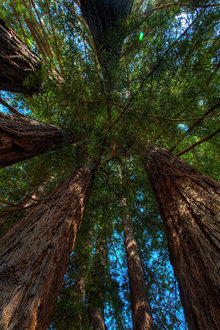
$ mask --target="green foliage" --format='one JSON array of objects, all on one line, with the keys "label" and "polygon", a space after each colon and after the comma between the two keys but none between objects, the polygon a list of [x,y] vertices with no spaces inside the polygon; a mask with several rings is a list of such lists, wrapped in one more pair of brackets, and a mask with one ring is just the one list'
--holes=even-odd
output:
[{"label": "green foliage", "polygon": [[[131,321],[126,260],[123,239],[122,217],[128,213],[131,217],[145,271],[147,287],[156,329],[179,329],[185,326],[176,283],[169,264],[166,239],[156,203],[137,151],[153,142],[168,149],[176,145],[175,155],[215,131],[219,124],[218,107],[182,140],[186,128],[190,126],[218,101],[219,38],[217,24],[219,17],[216,1],[174,1],[172,6],[169,1],[149,1],[135,1],[132,12],[126,23],[125,31],[121,32],[125,37],[118,69],[111,67],[114,79],[107,81],[99,64],[90,33],[75,2],[71,1],[34,0],[36,11],[30,1],[4,0],[0,15],[44,61],[42,71],[27,78],[26,85],[41,84],[40,93],[29,97],[9,95],[9,103],[29,117],[58,126],[66,136],[73,138],[73,143],[66,147],[9,167],[0,171],[0,197],[1,233],[5,232],[29,210],[23,208],[24,204],[32,199],[33,194],[40,200],[56,187],[79,165],[91,163],[98,168],[92,194],[77,239],[76,245],[51,322],[53,329],[90,329],[90,304],[89,297],[95,285],[91,274],[95,261],[96,244],[100,236],[106,241],[105,288],[105,300],[106,322],[110,329],[131,329]],[[218,135],[184,154],[182,158],[204,174],[219,180],[218,163]],[[77,287],[77,283],[82,277],[85,282],[85,298]],[[121,197],[126,198],[128,205],[122,213],[120,202]],[[119,181],[118,166],[123,169],[123,184]],[[138,37],[143,30],[143,38],[140,43]],[[37,12],[41,18],[41,26]]]}]

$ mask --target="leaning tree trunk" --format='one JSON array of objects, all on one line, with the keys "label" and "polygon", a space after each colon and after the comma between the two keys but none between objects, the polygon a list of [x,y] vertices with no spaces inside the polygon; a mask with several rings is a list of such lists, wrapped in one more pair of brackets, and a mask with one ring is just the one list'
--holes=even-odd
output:
[{"label": "leaning tree trunk", "polygon": [[126,252],[127,260],[128,272],[130,292],[130,300],[131,304],[132,314],[133,330],[145,330],[154,329],[153,319],[152,318],[150,306],[148,301],[147,290],[145,283],[144,274],[137,244],[130,222],[129,217],[123,221],[124,227],[124,236]]},{"label": "leaning tree trunk", "polygon": [[1,239],[0,252],[0,316],[2,329],[12,330],[13,329],[46,329],[52,312],[56,302],[69,259],[70,254],[74,246],[77,231],[79,230],[85,206],[89,197],[92,185],[93,177],[93,171],[86,167],[82,167],[77,170],[57,188],[43,201],[36,206]]},{"label": "leaning tree trunk", "polygon": [[145,167],[150,181],[156,197],[161,216],[163,220],[167,237],[171,263],[174,269],[175,275],[178,281],[181,299],[189,329],[219,329],[220,321],[220,185],[210,178],[201,174],[188,164],[174,156],[169,152],[154,145],[147,150],[145,161]]},{"label": "leaning tree trunk", "polygon": [[89,301],[89,312],[91,328],[94,330],[105,330],[104,315],[104,301],[105,287],[104,289],[105,281],[105,266],[106,260],[105,245],[105,241],[102,239],[98,240],[98,241],[92,267],[90,274],[90,285],[88,301]]},{"label": "leaning tree trunk", "polygon": [[39,83],[35,82],[35,86],[33,84],[28,88],[24,86],[24,82],[30,73],[32,73],[41,68],[42,64],[42,60],[33,52],[29,49],[27,45],[19,38],[11,28],[7,27],[5,23],[0,18],[0,90],[2,90],[14,92],[18,92],[26,94],[33,94],[33,92],[39,91]]},{"label": "leaning tree trunk", "polygon": [[23,117],[18,117],[6,114],[0,113],[0,168],[11,165],[24,160],[44,153],[52,149],[60,148],[66,144],[71,142],[65,138],[60,130],[54,126]]}]

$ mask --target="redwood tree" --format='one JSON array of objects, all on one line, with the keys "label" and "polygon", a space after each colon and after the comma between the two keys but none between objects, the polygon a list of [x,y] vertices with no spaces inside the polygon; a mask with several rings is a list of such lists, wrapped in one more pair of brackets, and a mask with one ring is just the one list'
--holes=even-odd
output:
[{"label": "redwood tree", "polygon": [[117,67],[119,63],[120,55],[123,42],[126,36],[126,32],[125,23],[130,13],[133,4],[133,0],[116,1],[114,2],[107,0],[100,0],[93,2],[86,0],[80,0],[80,6],[83,16],[87,23],[93,38],[94,43],[96,48],[98,59],[106,74],[111,74],[111,71]]},{"label": "redwood tree", "polygon": [[[148,300],[147,289],[145,281],[144,273],[140,256],[136,239],[133,230],[131,220],[128,214],[124,214],[122,222],[123,228],[125,249],[126,249],[127,264],[129,281],[130,297],[132,316],[133,330],[145,330],[154,329],[154,325],[151,313],[151,309]],[[127,202],[126,198],[121,198],[120,204],[124,212],[126,210]],[[120,166],[118,166],[119,176],[121,184],[123,178],[122,171]]]},{"label": "redwood tree", "polygon": [[[107,283],[105,287],[106,325],[112,328],[131,328],[128,280],[125,274],[126,260],[123,241],[122,217],[120,203],[121,189],[116,167],[126,159],[123,171],[127,188],[125,194],[130,206],[132,222],[148,283],[150,301],[156,328],[172,328],[174,324],[178,328],[185,328],[176,283],[171,272],[161,219],[158,214],[148,181],[143,190],[143,183],[146,179],[135,145],[156,141],[168,149],[175,147],[177,153],[189,151],[184,157],[190,164],[213,178],[218,178],[216,155],[217,149],[218,112],[215,106],[218,102],[218,89],[219,47],[216,25],[219,18],[217,1],[160,1],[104,0],[91,1],[85,0],[73,1],[6,0],[1,5],[0,16],[5,19],[21,38],[26,39],[31,46],[46,63],[42,73],[44,82],[40,91],[31,98],[23,95],[5,94],[10,106],[24,107],[36,120],[55,123],[76,140],[76,145],[32,159],[16,166],[7,167],[0,171],[0,213],[8,217],[4,229],[15,223],[20,206],[32,197],[32,190],[43,183],[45,195],[76,168],[89,159],[96,166],[98,173],[93,193],[94,203],[90,205],[90,210],[95,211],[101,216],[94,218],[94,228],[98,228],[103,218],[101,229],[106,225],[108,230],[109,268],[105,278]],[[13,63],[20,58],[19,41],[10,38],[2,54],[9,54],[9,72],[13,77]],[[68,328],[72,312],[62,310],[62,299],[60,299],[61,329]],[[52,68],[62,75],[63,83],[58,85],[51,79]],[[81,306],[82,318],[81,327],[85,324],[86,313],[79,296],[75,303]],[[69,273],[64,277],[74,284],[81,276]],[[18,90],[22,91],[24,78],[15,72],[15,82],[20,77]],[[36,72],[33,78],[41,78],[38,68],[33,70],[24,64],[28,72]],[[38,91],[38,83],[23,93]],[[15,40],[19,43],[13,53],[9,51]],[[4,68],[4,82],[9,85],[4,64],[0,68]],[[208,310],[201,309],[202,316],[207,317]],[[88,254],[94,257],[94,244]],[[86,245],[83,238],[78,249]],[[188,251],[190,264],[193,251]],[[8,248],[9,264],[12,251]],[[193,187],[189,184],[189,196],[191,191]],[[68,297],[67,309],[71,303]],[[33,197],[36,205],[38,198]],[[199,203],[195,200],[195,209]],[[194,239],[190,249],[194,248]]]},{"label": "redwood tree", "polygon": [[167,238],[171,263],[174,269],[174,273],[178,281],[181,299],[189,329],[218,329],[220,322],[220,229],[219,220],[220,222],[220,185],[212,179],[203,175],[186,163],[173,155],[166,150],[153,145],[147,150],[145,158],[145,167],[155,195],[160,212],[161,217],[163,220]]},{"label": "redwood tree", "polygon": [[124,220],[124,236],[126,252],[127,260],[128,271],[130,292],[130,298],[132,314],[133,328],[135,330],[145,330],[154,329],[150,306],[148,301],[146,284],[145,283],[144,274],[136,240],[134,234],[129,218]]},{"label": "redwood tree", "polygon": [[83,213],[91,191],[93,179],[93,171],[87,167],[82,167],[77,170],[57,188],[44,200],[36,206],[28,213],[11,229],[4,236],[1,241],[0,274],[0,312],[3,329],[46,329],[52,312],[56,302],[69,259],[70,253],[74,247],[77,231],[79,230]]},{"label": "redwood tree", "polygon": [[65,145],[68,141],[63,135],[63,134],[57,127],[24,117],[19,117],[6,114],[0,112],[0,168],[11,165],[29,158],[42,154],[52,149],[60,148]]},{"label": "redwood tree", "polygon": [[39,91],[39,84],[37,83],[27,88],[24,86],[24,82],[30,73],[34,72],[42,67],[42,61],[39,56],[29,49],[27,45],[22,41],[14,31],[5,24],[5,22],[0,19],[0,81],[0,90],[2,90],[14,92],[18,92],[26,94],[31,94],[34,92]]}]

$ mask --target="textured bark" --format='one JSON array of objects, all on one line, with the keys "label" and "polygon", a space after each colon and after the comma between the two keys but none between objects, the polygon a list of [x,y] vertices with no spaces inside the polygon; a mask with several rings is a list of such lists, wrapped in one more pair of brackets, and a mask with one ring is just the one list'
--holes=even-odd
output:
[{"label": "textured bark", "polygon": [[5,91],[18,92],[26,94],[31,94],[34,92],[39,91],[39,82],[29,88],[24,87],[24,82],[30,73],[32,73],[41,68],[42,64],[42,60],[33,52],[29,49],[25,43],[15,34],[11,28],[7,27],[5,23],[0,18],[0,89]]},{"label": "textured bark", "polygon": [[188,164],[174,156],[169,152],[154,145],[147,150],[145,164],[149,179],[153,188],[164,224],[168,242],[171,263],[179,285],[180,295],[189,329],[219,329],[220,321],[220,185],[210,178],[201,174]]},{"label": "textured bark", "polygon": [[1,113],[0,114],[0,168],[11,165],[24,160],[44,153],[51,149],[55,149],[60,148],[69,142],[64,138],[62,133],[59,129],[52,125],[46,124],[30,119],[23,117],[18,117]]},{"label": "textured bark", "polygon": [[90,323],[93,330],[105,330],[104,315],[104,296],[105,290],[104,286],[105,280],[105,241],[99,239],[97,245],[91,272],[90,275],[91,281],[90,286],[91,288],[89,292],[89,305]]},{"label": "textured bark", "polygon": [[12,330],[13,329],[46,329],[52,312],[56,302],[69,259],[70,254],[74,246],[77,231],[79,230],[84,210],[91,191],[93,176],[92,171],[86,167],[82,167],[77,170],[46,198],[46,199],[36,206],[2,238],[0,248],[0,318],[2,321],[2,329]]},{"label": "textured bark", "polygon": [[132,314],[133,330],[145,330],[154,329],[153,321],[147,295],[147,291],[145,283],[144,274],[140,257],[136,240],[129,220],[127,218],[124,222],[124,236],[126,252],[127,260],[128,272],[130,292],[130,298]]}]

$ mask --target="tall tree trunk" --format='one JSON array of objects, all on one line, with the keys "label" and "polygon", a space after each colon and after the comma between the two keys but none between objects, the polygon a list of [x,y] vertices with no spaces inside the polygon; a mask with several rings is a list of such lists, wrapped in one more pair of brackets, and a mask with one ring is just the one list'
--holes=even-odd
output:
[{"label": "tall tree trunk", "polygon": [[18,117],[2,113],[0,113],[0,168],[11,165],[29,158],[45,153],[51,149],[55,149],[60,148],[69,142],[64,137],[62,133],[59,129],[52,125],[47,124],[23,117]]},{"label": "tall tree trunk", "polygon": [[[123,217],[123,223],[124,239],[126,252],[128,272],[130,293],[130,299],[132,314],[132,321],[134,330],[145,330],[154,329],[154,325],[151,312],[150,306],[148,300],[147,290],[145,282],[144,273],[136,239],[135,238],[130,218],[126,213]],[[122,210],[126,209],[127,204],[127,200],[125,198],[121,198],[120,205],[121,203]],[[123,176],[122,171],[120,165],[118,168],[121,185],[123,182]]]},{"label": "tall tree trunk", "polygon": [[147,150],[145,161],[145,167],[150,181],[156,197],[161,216],[163,220],[167,237],[171,263],[179,285],[180,295],[189,329],[219,329],[220,321],[220,206],[220,185],[210,178],[201,174],[188,164],[174,156],[169,152],[154,145]]},{"label": "tall tree trunk", "polygon": [[148,301],[147,290],[145,283],[144,274],[137,244],[129,218],[123,220],[124,230],[124,238],[126,251],[128,271],[129,282],[130,292],[130,299],[132,312],[133,330],[145,330],[154,329],[153,319],[152,318],[150,306]]},{"label": "tall tree trunk", "polygon": [[80,0],[80,5],[83,16],[87,23],[91,33],[97,53],[98,59],[101,66],[104,70],[104,75],[108,80],[112,80],[113,69],[116,70],[119,63],[121,50],[123,42],[126,37],[128,32],[126,26],[126,19],[130,14],[133,3],[133,0],[114,1],[110,0],[98,0],[96,1]]},{"label": "tall tree trunk", "polygon": [[43,201],[36,206],[2,238],[0,248],[0,318],[2,321],[2,328],[7,330],[18,329],[46,329],[52,312],[56,302],[69,259],[70,254],[74,246],[77,231],[79,230],[84,210],[91,191],[93,179],[93,171],[86,167],[82,167],[77,170],[57,188]]},{"label": "tall tree trunk", "polygon": [[105,287],[104,289],[105,281],[105,265],[106,263],[105,242],[103,239],[99,239],[97,245],[90,276],[91,281],[90,285],[89,296],[88,301],[89,299],[89,305],[90,323],[93,330],[105,330],[104,315],[104,299]]},{"label": "tall tree trunk", "polygon": [[7,27],[5,23],[0,18],[0,89],[5,91],[18,92],[26,94],[31,94],[39,90],[39,83],[36,83],[36,85],[31,85],[29,89],[24,86],[24,82],[30,73],[32,73],[41,68],[42,64],[42,60],[33,52],[29,49],[25,43],[15,34],[11,28]]},{"label": "tall tree trunk", "polygon": [[[86,279],[88,275],[88,271],[90,259],[90,252],[91,250],[90,245],[94,244],[92,243],[93,234],[92,230],[85,230],[84,226],[84,232],[82,227],[79,234],[75,249],[75,256],[72,263],[77,270],[76,279],[76,284],[73,290],[73,302],[75,311],[79,311],[74,313],[74,316],[71,317],[72,321],[72,327],[78,329],[82,329],[85,327],[89,327],[89,321],[88,314],[85,315],[86,295]],[[82,241],[85,248],[82,249]],[[92,221],[88,224],[91,225]],[[62,300],[61,303],[62,305]]]}]

